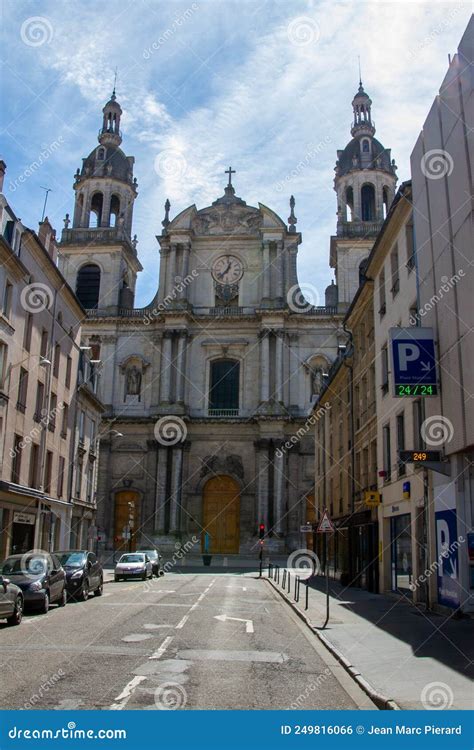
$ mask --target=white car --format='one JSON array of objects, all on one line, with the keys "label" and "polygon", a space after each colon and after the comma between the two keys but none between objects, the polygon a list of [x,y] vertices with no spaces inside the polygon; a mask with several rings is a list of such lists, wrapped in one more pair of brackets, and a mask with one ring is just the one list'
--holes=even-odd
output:
[{"label": "white car", "polygon": [[127,553],[122,555],[115,567],[115,581],[124,580],[128,578],[140,578],[143,580],[153,577],[153,570],[152,563],[147,554],[137,552],[135,553]]}]

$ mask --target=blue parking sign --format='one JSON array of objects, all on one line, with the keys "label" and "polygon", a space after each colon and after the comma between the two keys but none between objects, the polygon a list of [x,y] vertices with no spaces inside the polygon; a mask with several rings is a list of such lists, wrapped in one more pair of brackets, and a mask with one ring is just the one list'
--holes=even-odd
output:
[{"label": "blue parking sign", "polygon": [[437,394],[437,371],[433,330],[428,328],[409,327],[411,328],[394,328],[390,329],[392,368],[394,383],[394,396],[433,396]]}]

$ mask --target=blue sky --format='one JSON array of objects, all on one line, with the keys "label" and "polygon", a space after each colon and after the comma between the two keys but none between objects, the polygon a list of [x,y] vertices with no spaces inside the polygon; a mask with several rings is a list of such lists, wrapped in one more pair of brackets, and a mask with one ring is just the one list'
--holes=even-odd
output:
[{"label": "blue sky", "polygon": [[140,186],[133,222],[139,241],[138,250],[144,269],[138,281],[136,305],[151,301],[158,282],[159,255],[155,235],[160,232],[165,198],[170,197],[172,217],[193,202],[200,209],[222,194],[229,163],[238,171],[234,178],[236,193],[250,204],[265,203],[286,220],[290,193],[296,196],[297,229],[304,235],[298,259],[299,280],[313,284],[321,293],[332,278],[328,263],[330,234],[335,231],[336,203],[333,182],[336,151],[350,141],[351,101],[358,84],[358,54],[361,58],[364,86],[371,96],[378,139],[393,152],[400,180],[409,178],[409,155],[448,66],[448,53],[454,54],[469,18],[471,3],[402,1],[392,2],[290,2],[211,0],[175,2],[171,0],[75,0],[34,2],[3,0],[1,156],[8,165],[5,193],[22,222],[36,229],[45,197],[41,185],[51,188],[47,213],[59,234],[65,212],[73,213],[73,174],[96,144],[102,107],[112,91],[114,68],[118,68],[117,97],[122,106],[123,150],[136,158],[135,173]]}]

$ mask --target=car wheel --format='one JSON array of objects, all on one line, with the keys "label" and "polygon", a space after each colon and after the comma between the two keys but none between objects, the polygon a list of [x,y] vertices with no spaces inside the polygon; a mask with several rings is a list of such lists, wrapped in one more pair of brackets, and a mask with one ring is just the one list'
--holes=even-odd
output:
[{"label": "car wheel", "polygon": [[89,584],[87,580],[84,580],[83,584],[81,588],[80,596],[79,597],[81,601],[87,601],[89,596]]},{"label": "car wheel", "polygon": [[153,579],[153,571],[150,571],[149,578],[150,580]]},{"label": "car wheel", "polygon": [[164,570],[160,570],[159,572],[159,576],[161,577],[164,576]]},{"label": "car wheel", "polygon": [[103,595],[103,580],[101,579],[99,587],[94,591],[94,595],[98,597]]},{"label": "car wheel", "polygon": [[21,596],[18,596],[15,603],[15,608],[13,613],[7,620],[7,624],[10,626],[15,626],[20,624],[22,620],[23,612],[23,600]]},{"label": "car wheel", "polygon": [[66,605],[67,601],[67,593],[66,588],[64,588],[60,598],[58,601],[58,605],[59,607],[63,607]]},{"label": "car wheel", "polygon": [[49,594],[50,593],[46,592],[41,606],[40,611],[43,614],[47,614],[49,610],[50,604]]},{"label": "car wheel", "polygon": [[147,572],[145,571],[142,576],[142,580],[145,581],[146,581],[146,580],[148,576]]}]

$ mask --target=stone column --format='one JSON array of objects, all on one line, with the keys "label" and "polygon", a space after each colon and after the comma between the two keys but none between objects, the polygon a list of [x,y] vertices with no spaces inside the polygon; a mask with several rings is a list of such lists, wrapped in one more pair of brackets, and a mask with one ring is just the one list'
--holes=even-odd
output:
[{"label": "stone column", "polygon": [[187,301],[188,297],[188,288],[185,282],[185,280],[189,272],[189,262],[191,247],[189,244],[183,245],[183,254],[181,268],[181,276],[183,283],[183,288],[180,294],[180,299],[186,301]]},{"label": "stone column", "polygon": [[169,254],[169,248],[165,247],[161,247],[159,252],[160,254],[159,282],[158,291],[158,301],[162,302],[166,295],[166,275],[167,265]]},{"label": "stone column", "polygon": [[172,350],[173,332],[169,330],[163,333],[162,353],[161,362],[161,403],[170,403],[171,393],[170,395],[171,382],[172,360]]},{"label": "stone column", "polygon": [[297,274],[297,254],[298,250],[296,245],[292,245],[288,250],[288,288],[292,287],[298,283]]},{"label": "stone column", "polygon": [[168,449],[164,446],[157,444],[157,460],[156,481],[155,494],[154,517],[154,523],[155,531],[163,533],[165,528],[166,491],[167,463],[167,457]]},{"label": "stone column", "polygon": [[177,258],[177,244],[172,244],[171,246],[168,260],[169,264],[168,282],[167,287],[165,292],[165,296],[169,295],[167,294],[173,295],[173,291],[175,287],[176,268]]},{"label": "stone column", "polygon": [[186,331],[180,331],[178,341],[178,348],[176,372],[176,402],[180,403],[184,403],[186,366],[186,349],[188,338]]},{"label": "stone column", "polygon": [[263,330],[260,334],[260,346],[261,352],[260,365],[260,397],[262,402],[268,402],[269,398],[269,379],[270,371],[269,373],[270,359],[270,338],[269,340],[270,332],[267,330]]},{"label": "stone column", "polygon": [[160,388],[161,354],[163,335],[158,333],[156,334],[151,334],[151,341],[153,348],[151,360],[150,385],[150,405],[152,409],[158,407],[160,400]]},{"label": "stone column", "polygon": [[170,503],[170,532],[175,533],[179,531],[180,525],[180,516],[182,475],[183,449],[182,445],[176,445],[172,451],[172,489]]},{"label": "stone column", "polygon": [[274,472],[274,529],[276,534],[281,537],[284,535],[285,523],[284,515],[285,513],[285,489],[286,485],[285,468],[285,454],[280,454],[281,443],[275,444],[274,464],[273,468]]},{"label": "stone column", "polygon": [[262,439],[254,443],[257,453],[257,524],[264,523],[266,533],[268,533],[268,478],[268,440]]},{"label": "stone column", "polygon": [[275,369],[275,400],[278,402],[283,402],[283,351],[285,334],[284,330],[279,330],[275,332],[276,336]]},{"label": "stone column", "polygon": [[270,257],[270,243],[264,240],[262,249],[263,251],[263,260],[262,273],[263,277],[262,292],[262,302],[268,302],[270,299],[270,280],[271,276]]},{"label": "stone column", "polygon": [[277,282],[276,285],[276,297],[280,303],[285,303],[285,260],[284,245],[283,241],[277,242],[277,252],[276,275]]}]

